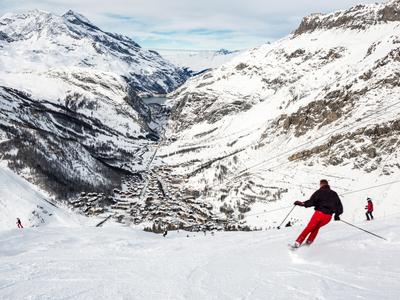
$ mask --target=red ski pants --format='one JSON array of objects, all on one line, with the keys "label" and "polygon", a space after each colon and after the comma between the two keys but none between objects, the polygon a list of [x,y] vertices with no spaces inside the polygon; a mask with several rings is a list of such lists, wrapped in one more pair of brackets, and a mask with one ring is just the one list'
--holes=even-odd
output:
[{"label": "red ski pants", "polygon": [[319,229],[329,223],[332,217],[331,215],[323,213],[319,211],[317,211],[316,210],[307,226],[300,235],[297,239],[296,242],[300,243],[301,244],[307,237],[308,236],[307,242],[308,242],[312,243],[316,237],[319,231]]}]

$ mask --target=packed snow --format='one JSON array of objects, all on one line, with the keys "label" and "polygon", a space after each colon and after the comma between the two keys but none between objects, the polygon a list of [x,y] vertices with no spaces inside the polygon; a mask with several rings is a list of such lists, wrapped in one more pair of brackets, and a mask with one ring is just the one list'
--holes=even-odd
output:
[{"label": "packed snow", "polygon": [[314,244],[309,247],[302,247],[295,251],[289,250],[287,244],[292,242],[303,228],[297,227],[257,232],[217,232],[213,235],[200,233],[171,232],[165,237],[124,227],[82,228],[45,227],[22,229],[13,229],[0,232],[0,299],[220,299],[368,299],[397,300],[400,293],[400,261],[397,256],[400,251],[400,219],[398,215],[386,218],[379,218],[369,223],[359,222],[359,226],[384,236],[388,241],[381,240],[340,222],[332,222],[322,229]]}]

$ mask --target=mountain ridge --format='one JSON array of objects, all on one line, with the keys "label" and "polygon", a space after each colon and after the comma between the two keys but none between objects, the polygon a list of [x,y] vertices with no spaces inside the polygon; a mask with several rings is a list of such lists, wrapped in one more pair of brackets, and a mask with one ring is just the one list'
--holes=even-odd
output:
[{"label": "mountain ridge", "polygon": [[359,5],[353,7],[347,10],[343,10],[328,14],[322,14],[318,13],[312,14],[304,18],[298,28],[294,32],[295,36],[302,33],[311,32],[319,29],[348,28],[355,30],[362,30],[372,25],[383,24],[389,22],[400,21],[400,0],[391,0],[381,4]]}]

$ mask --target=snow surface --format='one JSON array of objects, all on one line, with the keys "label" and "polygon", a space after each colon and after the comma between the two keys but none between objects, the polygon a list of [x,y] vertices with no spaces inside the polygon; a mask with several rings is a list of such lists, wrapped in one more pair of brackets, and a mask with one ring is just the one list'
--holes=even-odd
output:
[{"label": "snow surface", "polygon": [[61,228],[45,227],[20,230],[14,229],[0,232],[0,299],[220,299],[373,299],[396,300],[400,292],[400,261],[397,256],[400,251],[400,220],[399,215],[358,224],[364,228],[385,236],[389,241],[381,240],[339,222],[333,222],[322,229],[313,246],[291,251],[286,245],[295,239],[302,228],[296,227],[258,232],[217,232],[214,236],[210,234],[196,233],[176,232],[169,233],[167,237],[121,227],[91,228]]},{"label": "snow surface", "polygon": [[5,167],[0,165],[0,231],[7,230],[16,227],[16,217],[20,218],[24,227],[34,227],[46,225],[49,226],[67,226],[71,227],[78,226],[88,221],[86,217],[80,216],[68,211],[66,208],[59,204],[55,206],[48,196],[31,184]]}]

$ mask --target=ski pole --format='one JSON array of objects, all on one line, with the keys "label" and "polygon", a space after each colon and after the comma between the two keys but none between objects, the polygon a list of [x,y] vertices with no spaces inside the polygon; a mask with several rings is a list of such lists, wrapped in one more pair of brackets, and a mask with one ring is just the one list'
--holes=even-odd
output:
[{"label": "ski pole", "polygon": [[279,226],[278,225],[277,229],[280,229],[281,226],[289,216],[292,212],[296,206],[297,205],[293,205],[292,209],[290,211],[286,216]]},{"label": "ski pole", "polygon": [[387,241],[387,239],[383,237],[371,232],[361,228],[350,223],[343,220],[340,221],[348,225],[356,228],[367,233],[379,238],[384,240]]}]

